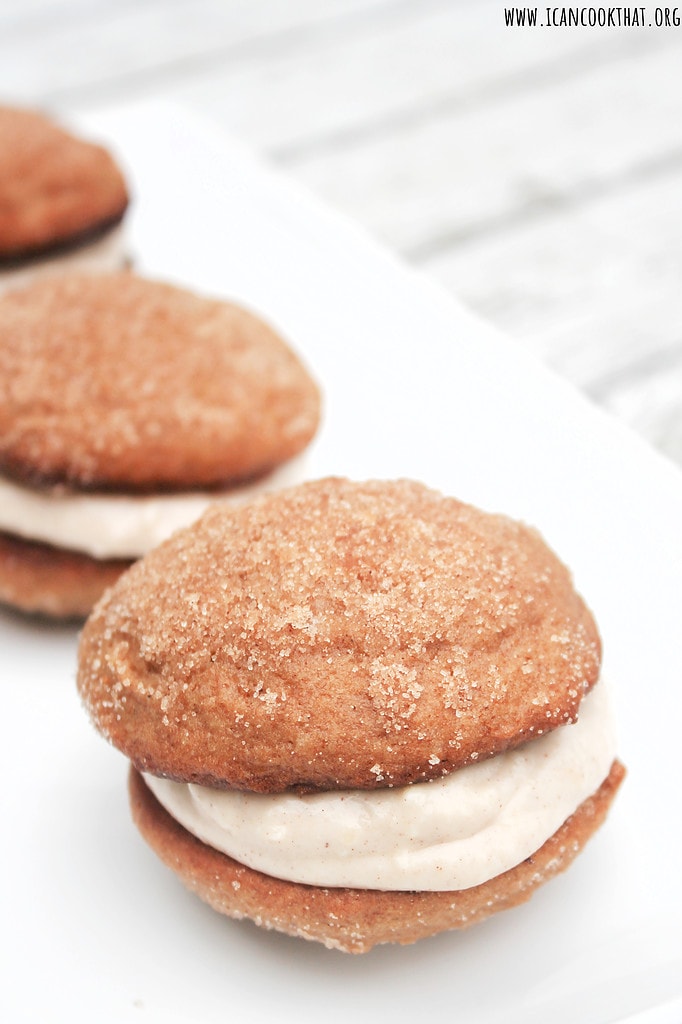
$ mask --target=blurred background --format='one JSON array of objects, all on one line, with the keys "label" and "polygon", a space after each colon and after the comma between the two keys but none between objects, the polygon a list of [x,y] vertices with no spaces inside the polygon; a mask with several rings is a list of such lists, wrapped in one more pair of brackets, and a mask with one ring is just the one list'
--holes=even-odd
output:
[{"label": "blurred background", "polygon": [[[631,426],[659,450],[682,466],[682,25],[682,7],[538,7],[538,26],[506,24],[524,10],[495,0],[0,0],[0,102],[44,107],[63,117],[140,99],[166,98],[196,109],[353,219]],[[571,10],[612,13],[612,19],[643,24],[572,27],[560,24]]]}]

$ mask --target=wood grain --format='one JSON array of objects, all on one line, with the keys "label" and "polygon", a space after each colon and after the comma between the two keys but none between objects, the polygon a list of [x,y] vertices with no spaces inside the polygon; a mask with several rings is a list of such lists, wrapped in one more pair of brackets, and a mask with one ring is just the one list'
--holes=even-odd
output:
[{"label": "wood grain", "polygon": [[0,96],[7,101],[48,105],[66,116],[103,104],[151,96],[181,100],[208,114],[300,181],[349,214],[500,327],[682,465],[682,305],[679,284],[682,261],[682,29],[506,29],[499,0],[301,0],[195,0],[5,0],[0,11]]}]

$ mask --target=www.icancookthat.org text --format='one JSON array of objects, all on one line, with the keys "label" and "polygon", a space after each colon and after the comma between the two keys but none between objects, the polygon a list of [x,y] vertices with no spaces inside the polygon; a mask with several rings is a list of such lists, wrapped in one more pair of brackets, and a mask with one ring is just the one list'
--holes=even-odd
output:
[{"label": "www.icancookthat.org text", "polygon": [[548,7],[504,7],[505,26],[510,27],[557,27],[643,28],[656,27],[682,27],[682,7],[677,7],[583,6]]}]

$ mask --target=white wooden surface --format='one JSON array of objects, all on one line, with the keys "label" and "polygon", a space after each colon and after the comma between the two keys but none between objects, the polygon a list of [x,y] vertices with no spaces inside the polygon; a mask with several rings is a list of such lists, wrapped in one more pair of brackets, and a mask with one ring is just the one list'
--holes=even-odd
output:
[{"label": "white wooden surface", "polygon": [[358,221],[647,437],[653,445],[682,463],[682,27],[629,29],[506,28],[500,0],[0,0],[0,101],[46,105],[65,116],[115,102],[153,96],[180,100],[202,111]]}]

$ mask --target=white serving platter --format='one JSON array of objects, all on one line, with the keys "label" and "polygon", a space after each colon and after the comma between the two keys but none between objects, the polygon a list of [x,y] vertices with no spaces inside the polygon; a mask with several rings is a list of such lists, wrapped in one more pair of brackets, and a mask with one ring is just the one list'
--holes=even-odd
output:
[{"label": "white serving platter", "polygon": [[128,230],[138,270],[247,304],[276,325],[305,359],[325,391],[325,421],[309,461],[308,475],[342,474],[357,478],[411,476],[487,509],[508,513],[536,525],[568,564],[599,621],[619,723],[620,755],[630,771],[607,823],[568,872],[541,889],[528,904],[467,932],[442,935],[409,947],[381,947],[355,958],[222,918],[191,896],[146,847],[128,819],[125,760],[95,733],[79,703],[74,684],[77,630],[0,612],[0,684],[2,688],[4,780],[0,1018],[9,1022],[189,1022],[428,1021],[435,1015],[478,1024],[606,1024],[615,1020],[668,1024],[682,1020],[682,872],[679,868],[682,688],[682,476],[676,468],[428,281],[402,265],[364,234],[258,162],[244,148],[187,110],[147,103],[92,113],[79,126],[110,144],[127,169],[135,197]]}]

